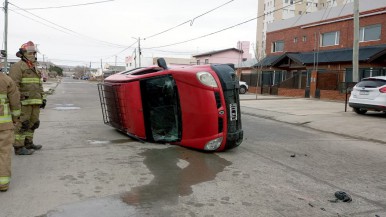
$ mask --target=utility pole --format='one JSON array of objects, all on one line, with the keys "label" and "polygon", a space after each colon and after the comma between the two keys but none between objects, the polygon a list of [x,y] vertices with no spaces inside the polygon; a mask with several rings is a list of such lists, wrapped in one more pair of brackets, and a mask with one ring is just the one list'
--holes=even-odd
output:
[{"label": "utility pole", "polygon": [[104,80],[104,76],[102,62],[102,58],[101,61],[101,71],[102,77]]},{"label": "utility pole", "polygon": [[7,64],[8,66],[7,58],[8,54],[7,45],[8,25],[8,0],[5,0],[4,7],[4,15],[5,19],[4,20],[4,44],[5,54],[6,54],[4,58],[4,73],[7,74],[8,70]]},{"label": "utility pole", "polygon": [[137,57],[136,52],[136,47],[134,50],[134,58],[135,68],[137,68],[137,62],[136,61]]},{"label": "utility pole", "polygon": [[140,37],[138,37],[138,47],[139,61],[139,67],[141,67],[141,52],[140,41]]},{"label": "utility pole", "polygon": [[354,12],[353,10],[354,16],[354,23],[353,50],[353,62],[352,60],[353,68],[352,72],[353,78],[353,82],[358,82],[359,74],[359,68],[358,64],[359,60],[359,18],[359,0],[354,0]]}]

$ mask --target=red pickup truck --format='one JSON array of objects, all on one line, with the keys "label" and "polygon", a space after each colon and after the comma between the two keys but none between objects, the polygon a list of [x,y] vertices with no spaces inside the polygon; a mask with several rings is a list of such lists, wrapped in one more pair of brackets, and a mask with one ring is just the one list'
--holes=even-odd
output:
[{"label": "red pickup truck", "polygon": [[243,139],[243,133],[240,115],[239,92],[239,82],[233,68],[229,65],[202,65],[168,68],[164,59],[161,58],[157,60],[158,65],[144,68],[138,68],[128,71],[124,71],[107,77],[103,83],[98,84],[98,88],[101,104],[104,123],[113,127],[125,133],[129,136],[139,140],[158,143],[168,143],[208,151],[222,151],[239,146]]}]

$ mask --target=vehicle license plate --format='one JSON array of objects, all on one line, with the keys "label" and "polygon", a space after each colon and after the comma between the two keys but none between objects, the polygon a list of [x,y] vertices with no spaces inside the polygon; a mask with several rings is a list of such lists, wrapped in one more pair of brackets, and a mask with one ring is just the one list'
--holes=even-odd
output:
[{"label": "vehicle license plate", "polygon": [[237,108],[237,104],[235,103],[231,104],[230,105],[230,120],[232,121],[237,120],[237,111],[238,113]]},{"label": "vehicle license plate", "polygon": [[361,91],[360,90],[359,95],[369,95],[369,91]]}]

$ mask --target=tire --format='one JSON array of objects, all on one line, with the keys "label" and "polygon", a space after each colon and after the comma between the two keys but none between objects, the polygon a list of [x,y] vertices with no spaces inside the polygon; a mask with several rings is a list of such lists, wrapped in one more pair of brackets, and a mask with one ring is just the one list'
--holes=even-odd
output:
[{"label": "tire", "polygon": [[240,94],[245,94],[247,91],[245,86],[240,86],[239,91]]},{"label": "tire", "polygon": [[356,112],[358,114],[362,115],[366,113],[368,111],[365,109],[357,108],[353,108],[354,112]]}]

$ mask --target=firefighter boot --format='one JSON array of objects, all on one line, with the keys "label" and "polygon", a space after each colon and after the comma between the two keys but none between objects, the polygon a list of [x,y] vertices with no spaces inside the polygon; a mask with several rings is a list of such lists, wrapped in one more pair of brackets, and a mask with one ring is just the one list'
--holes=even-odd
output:
[{"label": "firefighter boot", "polygon": [[18,155],[32,155],[34,152],[34,150],[28,149],[24,147],[15,147],[15,154]]},{"label": "firefighter boot", "polygon": [[31,144],[25,147],[28,149],[31,150],[40,150],[42,147],[42,145],[39,145]]},{"label": "firefighter boot", "polygon": [[8,190],[10,181],[10,177],[0,177],[0,192],[6,192]]},{"label": "firefighter boot", "polygon": [[26,142],[25,145],[26,148],[30,150],[40,150],[42,147],[42,145],[36,145],[32,142]]}]

